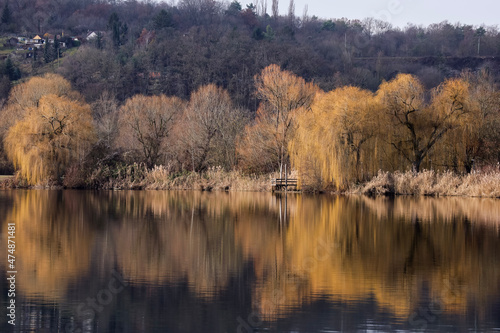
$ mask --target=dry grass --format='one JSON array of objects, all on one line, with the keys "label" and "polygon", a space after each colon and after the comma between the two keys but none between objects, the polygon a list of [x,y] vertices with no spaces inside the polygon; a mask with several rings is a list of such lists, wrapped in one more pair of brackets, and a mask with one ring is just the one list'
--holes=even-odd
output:
[{"label": "dry grass", "polygon": [[88,182],[88,187],[104,189],[137,189],[160,190],[199,190],[210,191],[214,190],[219,191],[271,191],[271,184],[270,180],[273,175],[246,175],[238,171],[226,171],[219,167],[210,169],[202,173],[190,172],[174,172],[170,166],[159,166],[149,169],[142,165],[135,164],[114,170],[97,168],[92,174]]},{"label": "dry grass", "polygon": [[270,183],[270,175],[257,176],[253,175],[245,175],[238,171],[225,171],[221,168],[212,168],[205,172],[201,173],[190,172],[185,174],[177,175],[171,172],[169,167],[159,166],[147,171],[145,178],[145,189],[185,189],[196,190],[249,191],[269,191],[271,188]]},{"label": "dry grass", "polygon": [[354,194],[377,195],[415,195],[438,196],[462,196],[477,197],[500,198],[500,171],[496,171],[472,173],[465,175],[459,175],[449,172],[437,173],[433,171],[424,171],[417,173],[409,172],[397,172],[393,173],[385,172],[379,172],[379,174],[367,183],[356,187],[348,192]]}]

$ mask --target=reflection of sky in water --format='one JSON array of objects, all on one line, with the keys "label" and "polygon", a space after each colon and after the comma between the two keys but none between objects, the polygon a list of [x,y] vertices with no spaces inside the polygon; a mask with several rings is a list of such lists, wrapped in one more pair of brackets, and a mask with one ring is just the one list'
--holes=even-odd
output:
[{"label": "reflection of sky in water", "polygon": [[[208,327],[213,331],[236,332],[241,327],[287,331],[295,324],[298,331],[311,331],[323,329],[370,330],[404,329],[453,325],[460,330],[477,323],[482,329],[498,327],[500,264],[500,207],[498,200],[461,198],[381,198],[313,196],[291,195],[287,198],[258,193],[214,193],[147,191],[137,192],[5,191],[0,193],[0,220],[16,223],[19,317],[29,319],[29,328],[52,327],[61,323],[83,321],[90,332],[112,332],[195,331]],[[76,309],[90,298],[104,295],[114,269],[125,277],[128,286],[118,293],[90,320],[83,320]],[[2,228],[4,234],[7,227],[4,221]]]}]

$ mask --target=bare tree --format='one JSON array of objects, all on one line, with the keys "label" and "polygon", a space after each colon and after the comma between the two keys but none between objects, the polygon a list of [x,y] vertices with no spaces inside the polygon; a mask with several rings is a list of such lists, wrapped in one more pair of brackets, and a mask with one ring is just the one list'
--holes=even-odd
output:
[{"label": "bare tree", "polygon": [[309,21],[308,12],[308,6],[307,3],[304,7],[303,11],[302,20],[302,24],[307,23]]},{"label": "bare tree", "polygon": [[122,147],[127,148],[132,151],[140,151],[148,167],[152,167],[161,161],[162,152],[166,144],[176,118],[182,111],[184,104],[178,97],[168,97],[163,95],[157,96],[150,96],[136,95],[127,101],[120,111],[119,118],[120,136],[119,143]]},{"label": "bare tree", "polygon": [[273,18],[276,19],[278,18],[279,14],[279,1],[277,0],[272,0],[272,10]]},{"label": "bare tree", "polygon": [[288,17],[290,24],[290,25],[294,26],[295,16],[295,5],[294,0],[290,0],[288,11]]},{"label": "bare tree", "polygon": [[229,169],[233,167],[236,163],[235,141],[237,136],[241,131],[244,126],[245,119],[244,114],[239,108],[234,107],[227,91],[212,84],[201,87],[191,95],[190,101],[184,115],[184,123],[182,129],[181,141],[188,153],[192,170],[197,171],[203,170],[210,166],[222,166]]},{"label": "bare tree", "polygon": [[118,134],[118,107],[116,99],[108,91],[104,91],[98,99],[92,104],[92,108],[95,127],[99,141],[102,142],[109,148],[113,146],[115,139]]}]

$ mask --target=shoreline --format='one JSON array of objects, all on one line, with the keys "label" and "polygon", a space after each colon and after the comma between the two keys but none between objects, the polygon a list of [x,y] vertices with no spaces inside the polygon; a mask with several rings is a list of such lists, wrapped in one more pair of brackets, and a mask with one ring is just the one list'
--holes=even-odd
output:
[{"label": "shoreline", "polygon": [[[189,172],[177,174],[168,172],[165,167],[158,167],[140,173],[131,165],[123,176],[111,177],[94,177],[86,182],[73,182],[71,187],[66,184],[49,183],[32,186],[27,186],[13,176],[0,176],[0,189],[51,189],[55,190],[68,189],[95,190],[172,190],[234,192],[272,192],[271,179],[277,177],[275,173],[260,175],[247,175],[237,171],[225,171],[219,168],[214,168],[202,173]],[[406,196],[451,197],[500,198],[500,171],[479,172],[462,175],[455,174],[449,171],[439,172],[425,170],[418,173],[408,172],[380,172],[369,181],[352,185],[347,190],[334,191],[323,188],[308,188],[297,191],[288,191],[288,193],[351,195],[361,195],[377,197]]]}]

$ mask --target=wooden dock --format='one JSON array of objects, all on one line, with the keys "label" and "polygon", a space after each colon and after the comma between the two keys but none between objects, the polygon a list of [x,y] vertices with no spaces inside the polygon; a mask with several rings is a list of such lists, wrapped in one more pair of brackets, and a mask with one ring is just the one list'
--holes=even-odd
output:
[{"label": "wooden dock", "polygon": [[272,179],[271,183],[273,192],[280,191],[296,191],[298,183],[297,179],[279,178],[274,178],[276,179]]}]

